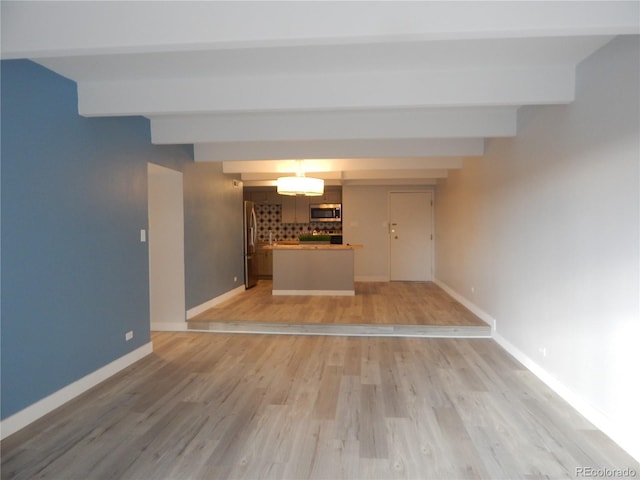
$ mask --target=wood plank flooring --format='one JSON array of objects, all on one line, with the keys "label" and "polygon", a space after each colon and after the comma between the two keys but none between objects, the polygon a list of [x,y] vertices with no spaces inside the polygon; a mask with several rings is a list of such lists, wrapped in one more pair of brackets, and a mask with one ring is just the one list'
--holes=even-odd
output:
[{"label": "wood plank flooring", "polygon": [[506,479],[579,478],[577,467],[630,468],[640,476],[640,466],[512,358],[492,340],[216,334],[187,332],[153,333],[154,353],[59,409],[2,442],[2,479],[301,479],[454,479],[467,478]]},{"label": "wood plank flooring", "polygon": [[356,295],[351,297],[327,296],[272,296],[270,281],[260,280],[257,286],[195,317],[188,322],[189,329],[229,332],[352,335],[462,337],[491,336],[491,329],[486,323],[450,296],[433,282],[356,282]]}]

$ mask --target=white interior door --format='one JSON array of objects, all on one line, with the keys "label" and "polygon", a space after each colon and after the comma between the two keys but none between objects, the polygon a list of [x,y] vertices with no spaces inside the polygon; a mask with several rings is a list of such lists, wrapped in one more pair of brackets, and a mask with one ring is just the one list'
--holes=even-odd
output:
[{"label": "white interior door", "polygon": [[183,190],[182,173],[152,164],[148,164],[149,267],[150,312],[151,322],[151,329],[162,329],[170,323],[184,322],[186,318],[185,301],[184,235]]},{"label": "white interior door", "polygon": [[390,281],[428,281],[432,280],[433,225],[432,220],[432,192],[390,192],[389,197],[390,270]]}]

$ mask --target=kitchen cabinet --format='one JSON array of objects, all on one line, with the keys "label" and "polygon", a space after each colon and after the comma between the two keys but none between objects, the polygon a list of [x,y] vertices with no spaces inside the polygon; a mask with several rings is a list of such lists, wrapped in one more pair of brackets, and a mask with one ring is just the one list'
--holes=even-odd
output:
[{"label": "kitchen cabinet", "polygon": [[354,258],[354,250],[361,249],[363,245],[276,245],[263,247],[273,251],[273,274],[272,295],[312,295],[351,296],[355,295]]},{"label": "kitchen cabinet", "polygon": [[245,199],[252,201],[257,204],[282,204],[282,196],[278,194],[275,189],[263,189],[261,190],[250,190],[246,191]]},{"label": "kitchen cabinet", "polygon": [[[272,204],[283,205],[287,202],[288,208],[295,208],[294,205],[293,197],[278,195],[276,188],[254,187],[244,188],[244,200],[251,201],[257,204]],[[294,197],[300,199],[299,204],[300,213],[302,214],[302,221],[288,222],[286,223],[305,223],[309,220],[304,220],[305,216],[303,212],[305,200],[308,207],[308,203],[341,203],[342,197],[341,193],[341,188],[325,188],[324,194],[320,196],[308,197]]]},{"label": "kitchen cabinet", "polygon": [[325,189],[323,196],[313,197],[312,203],[319,203],[334,204],[340,204],[342,199],[341,194],[341,189]]},{"label": "kitchen cabinet", "polygon": [[256,251],[255,256],[256,268],[256,272],[257,276],[262,278],[267,277],[272,277],[273,269],[273,251],[264,249],[264,247],[259,247]]},{"label": "kitchen cabinet", "polygon": [[319,198],[317,197],[295,196],[281,196],[282,200],[281,217],[281,223],[285,224],[300,223],[309,223],[309,208],[310,198]]}]

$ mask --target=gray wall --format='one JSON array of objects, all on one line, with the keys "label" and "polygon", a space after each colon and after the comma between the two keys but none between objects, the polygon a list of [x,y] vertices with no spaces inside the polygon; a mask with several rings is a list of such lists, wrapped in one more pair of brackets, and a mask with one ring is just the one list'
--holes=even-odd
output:
[{"label": "gray wall", "polygon": [[235,288],[244,284],[243,241],[243,204],[242,183],[234,186],[233,177],[223,174],[221,162],[187,164],[183,170],[185,218],[185,255],[186,303],[187,311]]},{"label": "gray wall", "polygon": [[629,448],[635,444],[637,456],[640,394],[637,369],[640,362],[638,343],[640,336],[639,277],[640,121],[639,117],[640,53],[638,36],[617,38],[577,67],[577,99],[569,106],[527,107],[520,109],[517,138],[489,141],[483,158],[466,159],[462,171],[454,172],[436,188],[436,277],[497,321],[497,338],[524,356],[536,370],[600,421],[600,427]]},{"label": "gray wall", "polygon": [[357,281],[388,281],[390,277],[389,270],[389,232],[388,227],[389,193],[404,191],[433,191],[433,186],[368,186],[344,185],[342,194],[343,202],[343,243],[362,244],[365,248],[355,251],[355,277]]}]

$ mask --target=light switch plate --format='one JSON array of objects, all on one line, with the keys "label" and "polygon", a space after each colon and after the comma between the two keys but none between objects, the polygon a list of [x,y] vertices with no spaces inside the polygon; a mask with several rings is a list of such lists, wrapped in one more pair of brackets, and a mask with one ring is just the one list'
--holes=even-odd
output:
[{"label": "light switch plate", "polygon": [[146,243],[146,231],[145,229],[141,229],[140,232],[140,242],[144,243],[145,241]]}]

